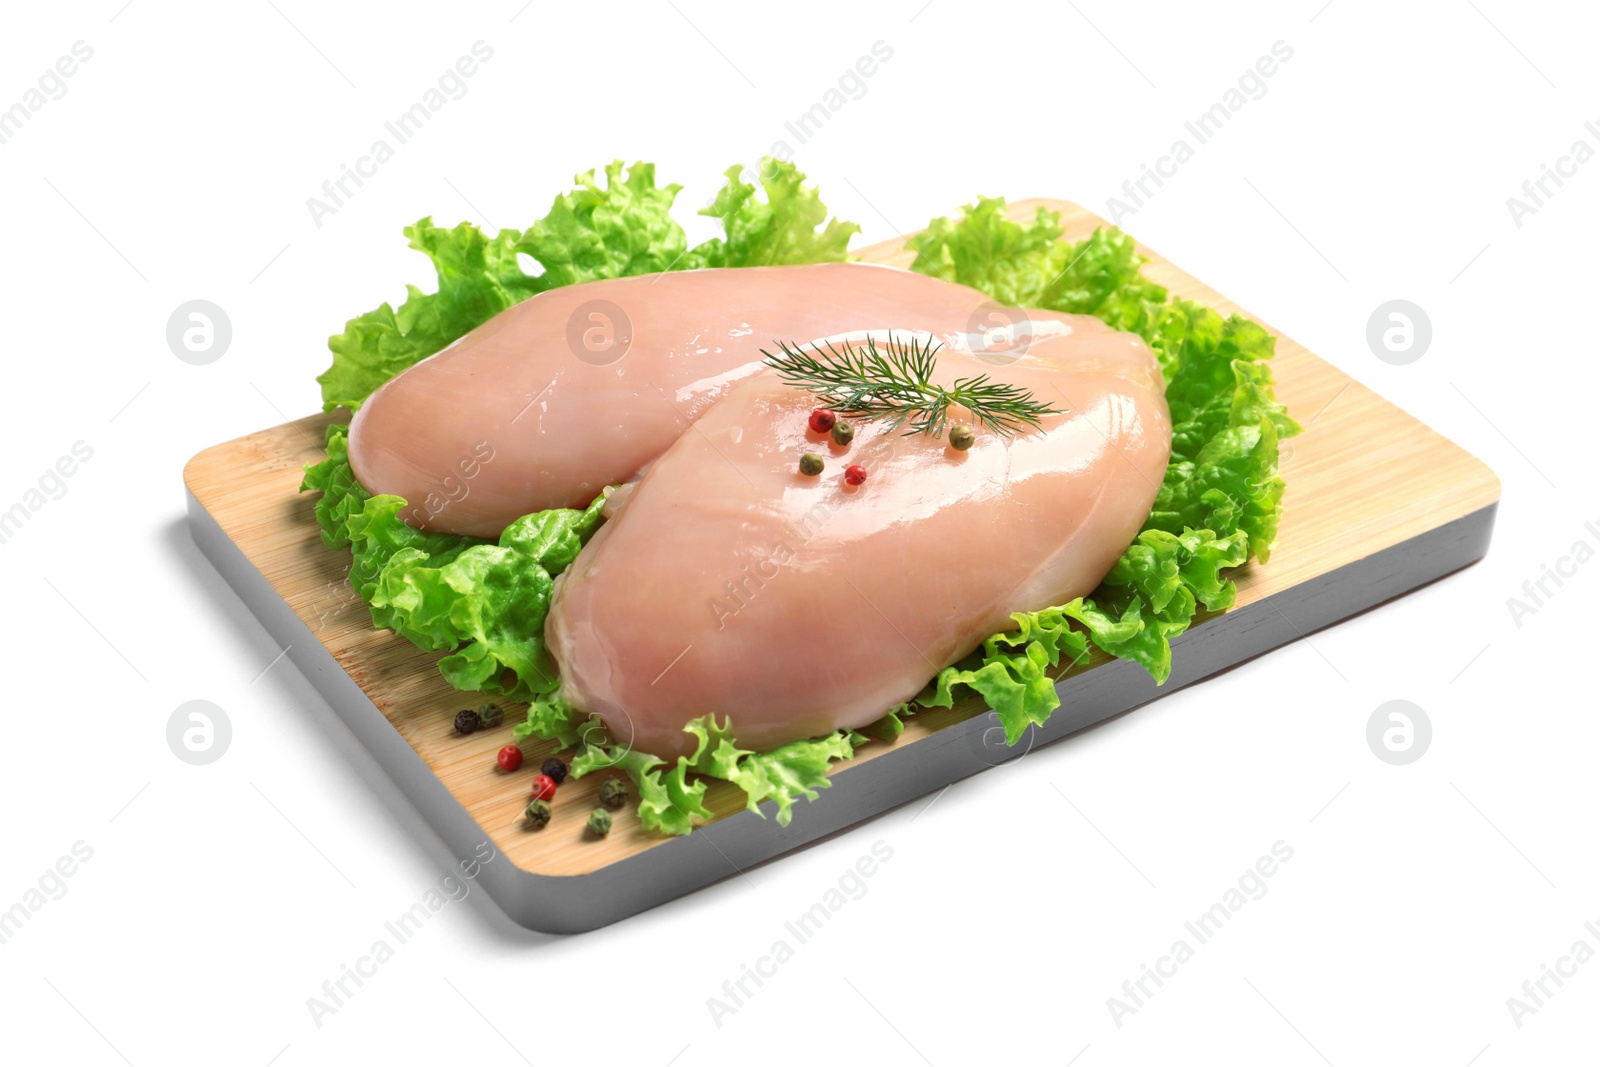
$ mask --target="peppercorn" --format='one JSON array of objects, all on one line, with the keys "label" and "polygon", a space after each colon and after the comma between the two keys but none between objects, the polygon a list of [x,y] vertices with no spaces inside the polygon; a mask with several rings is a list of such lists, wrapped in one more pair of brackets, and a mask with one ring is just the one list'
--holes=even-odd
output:
[{"label": "peppercorn", "polygon": [[549,823],[552,817],[552,809],[550,804],[544,800],[536,799],[527,804],[524,815],[531,829],[541,829]]},{"label": "peppercorn", "polygon": [[847,467],[844,473],[844,479],[846,483],[852,486],[858,486],[864,483],[867,477],[867,471],[865,467],[859,464],[854,464]]},{"label": "peppercorn", "polygon": [[456,732],[463,735],[470,734],[477,730],[480,725],[480,718],[476,711],[469,709],[458,711],[454,719],[454,727]]},{"label": "peppercorn", "polygon": [[831,436],[834,443],[842,447],[850,444],[854,436],[854,428],[850,423],[840,421],[836,423],[831,430]]},{"label": "peppercorn", "polygon": [[532,795],[536,798],[542,800],[549,800],[555,795],[557,784],[550,776],[541,773],[533,778],[532,785]]},{"label": "peppercorn", "polygon": [[949,446],[958,451],[966,451],[972,447],[976,438],[973,430],[969,425],[957,423],[951,427],[949,433]]},{"label": "peppercorn", "polygon": [[477,712],[481,725],[487,727],[497,726],[504,721],[504,711],[499,705],[492,703],[485,703],[478,708]]},{"label": "peppercorn", "polygon": [[564,781],[568,773],[568,768],[565,762],[555,756],[545,760],[541,766],[541,772],[559,785]]},{"label": "peppercorn", "polygon": [[819,407],[812,412],[808,421],[810,429],[819,434],[828,433],[835,425],[837,418],[834,412],[824,407]]},{"label": "peppercorn", "polygon": [[627,802],[628,790],[626,784],[619,778],[610,778],[603,782],[599,791],[600,802],[608,808],[615,809],[622,807]]},{"label": "peppercorn", "polygon": [[520,768],[524,758],[521,748],[515,745],[508,745],[500,749],[497,755],[497,760],[499,767],[508,772],[515,771]]},{"label": "peppercorn", "polygon": [[808,452],[801,456],[798,469],[801,474],[809,476],[815,476],[820,474],[824,468],[824,460],[819,454]]},{"label": "peppercorn", "polygon": [[596,808],[589,814],[586,825],[588,830],[596,836],[605,836],[612,829],[612,817],[609,811],[603,808]]}]

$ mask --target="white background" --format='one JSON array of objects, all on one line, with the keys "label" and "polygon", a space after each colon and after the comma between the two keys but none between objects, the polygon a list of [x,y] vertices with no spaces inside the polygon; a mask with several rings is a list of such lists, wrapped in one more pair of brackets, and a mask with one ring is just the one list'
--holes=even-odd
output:
[{"label": "white background", "polygon": [[[94,854],[0,951],[0,1045],[16,1063],[596,1062],[632,1065],[771,1062],[1048,1063],[1496,1064],[1589,1062],[1600,964],[1587,964],[1518,1028],[1505,1003],[1599,921],[1591,610],[1600,564],[1587,564],[1519,627],[1505,603],[1600,521],[1594,490],[1594,258],[1600,162],[1589,164],[1519,229],[1505,201],[1600,119],[1592,50],[1600,26],[1590,5],[1473,0],[1116,4],[897,3],[355,4],[104,2],[11,7],[0,40],[0,108],[12,104],[79,39],[95,54],[1,151],[5,392],[0,508],[11,506],[79,439],[94,457],[4,546],[7,740],[0,910],[18,901],[78,840]],[[441,877],[452,859],[294,668],[270,665],[279,651],[190,543],[182,519],[181,465],[203,447],[316,410],[326,334],[429,272],[398,231],[422,214],[524,227],[582,170],[619,156],[657,161],[689,220],[731,162],[753,163],[879,39],[894,56],[797,156],[833,208],[881,241],[982,194],[1068,197],[1098,209],[1280,39],[1294,58],[1125,228],[1489,462],[1505,484],[1492,554],[1463,573],[1078,737],[747,874],[593,934],[555,939],[516,929],[479,892],[449,907],[319,1028],[305,1003]],[[319,229],[304,203],[480,38],[495,50],[468,88]],[[1279,839],[1295,850],[1267,888],[1120,1028],[1106,1004]],[[894,850],[866,891],[719,1028],[706,1005],[880,839]],[[224,306],[235,333],[224,359],[198,368],[174,359],[163,336],[170,311],[194,297]],[[1392,768],[1367,750],[1364,727],[1375,706],[1399,697],[1427,709],[1435,740],[1420,762]],[[1433,348],[1409,367],[1380,363],[1363,339],[1372,308],[1400,296],[1428,310]],[[179,763],[163,736],[173,708],[201,697],[232,717],[232,748],[206,768]]]}]

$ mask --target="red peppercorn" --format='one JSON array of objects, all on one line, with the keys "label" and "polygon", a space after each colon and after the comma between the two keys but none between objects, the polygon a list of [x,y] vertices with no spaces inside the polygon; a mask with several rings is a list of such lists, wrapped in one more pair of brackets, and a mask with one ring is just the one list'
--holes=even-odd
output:
[{"label": "red peppercorn", "polygon": [[558,785],[553,778],[544,774],[539,774],[534,777],[532,784],[532,794],[535,799],[548,801],[554,797]]},{"label": "red peppercorn", "polygon": [[524,757],[520,748],[515,745],[508,745],[499,750],[497,757],[497,761],[500,768],[508,772],[517,770],[521,766]]},{"label": "red peppercorn", "polygon": [[844,474],[844,479],[848,485],[857,486],[863,484],[867,477],[867,471],[865,467],[859,464],[853,464],[846,468]]},{"label": "red peppercorn", "polygon": [[819,407],[812,412],[809,418],[809,425],[811,430],[820,434],[825,434],[832,430],[837,420],[836,414],[827,408]]}]

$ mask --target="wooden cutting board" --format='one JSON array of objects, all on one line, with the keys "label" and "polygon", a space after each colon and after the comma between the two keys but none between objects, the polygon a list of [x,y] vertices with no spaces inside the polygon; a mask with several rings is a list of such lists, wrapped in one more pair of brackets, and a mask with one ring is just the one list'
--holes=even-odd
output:
[{"label": "wooden cutting board", "polygon": [[[641,829],[629,806],[605,840],[591,840],[582,831],[603,774],[564,784],[557,797],[555,821],[540,833],[524,829],[521,817],[532,773],[555,746],[529,747],[522,771],[503,774],[494,763],[523,707],[506,704],[506,725],[462,738],[453,732],[454,711],[478,702],[445,684],[431,655],[387,631],[374,631],[367,610],[343,579],[350,555],[323,547],[312,514],[314,495],[297,492],[303,466],[322,457],[323,427],[337,416],[315,415],[209,448],[192,459],[185,470],[194,539],[460,858],[488,839],[511,863],[484,865],[484,885],[516,921],[543,930],[570,931],[596,927],[723,877],[1159,695],[1142,671],[1101,656],[1061,677],[1062,706],[1051,723],[1013,750],[996,747],[993,716],[980,705],[921,711],[894,743],[874,741],[833,772],[833,787],[800,807],[788,828],[743,811],[743,794],[727,783],[715,783],[706,801],[718,819],[684,839],[664,838]],[[1172,689],[1366,608],[1469,563],[1486,550],[1500,484],[1483,463],[1275,330],[1279,340],[1273,366],[1280,398],[1308,431],[1284,444],[1285,516],[1271,562],[1236,571],[1240,595],[1234,609],[1202,620],[1175,644]],[[1146,274],[1181,297],[1260,320],[1147,249]],[[1010,205],[1012,218],[1030,218],[1040,204],[1061,212],[1066,239],[1078,241],[1106,222],[1079,206],[1034,199]],[[906,267],[913,258],[897,239],[864,250],[866,261]],[[323,357],[307,356],[308,375]]]}]

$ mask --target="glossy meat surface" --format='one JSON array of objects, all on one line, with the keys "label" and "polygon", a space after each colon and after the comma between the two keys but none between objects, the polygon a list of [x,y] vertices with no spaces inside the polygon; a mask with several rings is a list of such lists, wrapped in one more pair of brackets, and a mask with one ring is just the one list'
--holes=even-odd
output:
[{"label": "glossy meat surface", "polygon": [[[731,718],[740,746],[759,749],[873,721],[996,631],[1010,627],[1009,613],[1059,604],[1092,590],[1139,531],[1161,483],[1170,448],[1170,426],[1159,367],[1141,339],[1087,318],[1036,313],[1038,335],[1011,355],[940,354],[938,380],[979,373],[1024,386],[1064,412],[1046,417],[1040,429],[1006,440],[980,431],[974,448],[961,454],[926,436],[903,436],[877,423],[861,423],[850,447],[837,448],[806,426],[815,401],[764,372],[733,387],[634,484],[625,487],[615,513],[560,579],[546,630],[569,700],[605,719],[614,738],[666,757],[689,751],[682,724],[707,712]],[[824,455],[827,469],[817,478],[797,473],[797,458],[807,450]],[[849,488],[841,474],[853,462],[868,468],[866,484]]]},{"label": "glossy meat surface", "polygon": [[988,325],[995,305],[978,291],[907,271],[855,262],[805,266],[700,270],[608,280],[551,290],[504,311],[450,347],[399,374],[367,399],[351,424],[350,457],[357,478],[368,490],[407,498],[406,520],[423,528],[492,538],[519,516],[552,507],[584,506],[606,486],[626,481],[661,454],[733,386],[761,369],[761,348],[858,331],[892,328],[923,331],[949,339]]}]

